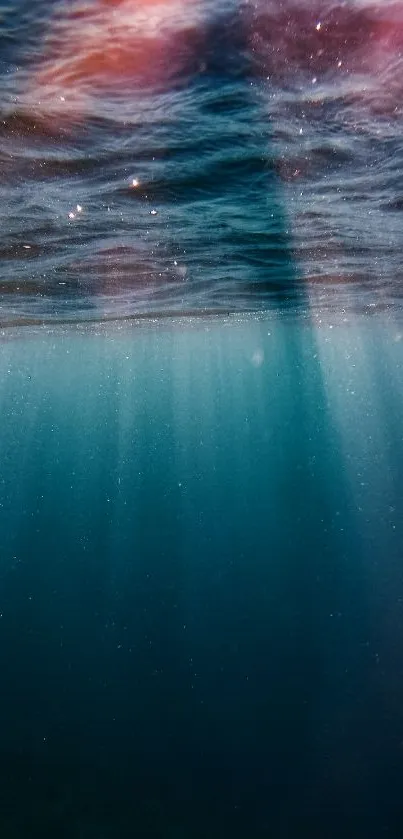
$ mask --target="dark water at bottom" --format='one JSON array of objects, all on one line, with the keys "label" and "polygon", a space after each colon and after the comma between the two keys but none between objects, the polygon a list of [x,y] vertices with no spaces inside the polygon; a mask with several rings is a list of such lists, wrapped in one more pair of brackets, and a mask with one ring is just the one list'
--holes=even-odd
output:
[{"label": "dark water at bottom", "polygon": [[0,787],[1,837],[73,837],[101,839],[135,837],[277,837],[400,836],[403,825],[401,798],[403,747],[403,576],[402,567],[403,489],[402,384],[403,344],[399,324],[382,316],[311,320],[270,315],[178,320],[118,326],[4,331],[1,359],[0,610]]}]

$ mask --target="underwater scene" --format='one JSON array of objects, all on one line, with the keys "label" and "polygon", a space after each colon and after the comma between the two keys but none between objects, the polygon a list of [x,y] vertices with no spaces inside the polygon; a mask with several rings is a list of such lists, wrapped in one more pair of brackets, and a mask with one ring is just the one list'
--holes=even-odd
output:
[{"label": "underwater scene", "polygon": [[403,4],[398,0],[41,0],[5,0],[0,11],[0,643],[0,839],[320,839],[398,837],[403,836],[403,143]]}]

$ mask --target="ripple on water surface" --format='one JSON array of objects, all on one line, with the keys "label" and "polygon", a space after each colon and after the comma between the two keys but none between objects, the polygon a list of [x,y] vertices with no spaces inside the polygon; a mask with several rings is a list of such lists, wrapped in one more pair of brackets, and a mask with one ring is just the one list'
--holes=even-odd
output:
[{"label": "ripple on water surface", "polygon": [[[401,224],[403,155],[401,147],[403,70],[403,17],[400,4],[342,3],[248,3],[168,0],[158,6],[161,25],[149,31],[154,18],[134,11],[130,0],[112,6],[95,1],[67,6],[63,3],[10,6],[1,23],[4,46],[1,74],[0,160],[4,197],[0,208],[1,322],[118,318],[146,312],[255,310],[269,307],[335,305],[334,288],[355,305],[397,306],[400,298],[402,228]],[[107,54],[100,48],[113,27],[115,48]]]}]

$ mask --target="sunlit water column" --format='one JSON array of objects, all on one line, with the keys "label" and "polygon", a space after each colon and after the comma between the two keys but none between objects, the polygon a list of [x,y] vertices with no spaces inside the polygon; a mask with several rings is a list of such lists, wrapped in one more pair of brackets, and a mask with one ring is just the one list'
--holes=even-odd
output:
[{"label": "sunlit water column", "polygon": [[[365,822],[369,833],[395,821],[393,787],[384,783],[382,766],[397,761],[402,737],[399,662],[402,616],[401,541],[401,379],[402,349],[395,328],[377,320],[314,328],[308,319],[265,315],[259,318],[195,319],[37,333],[5,331],[1,358],[0,663],[3,677],[1,747],[11,755],[28,755],[35,765],[103,767],[141,816],[146,787],[169,799],[173,824],[189,830],[197,808],[203,828],[218,836],[226,825],[259,837],[270,829],[284,837],[291,828],[326,826],[333,837],[347,815],[354,826]],[[141,796],[135,790],[135,777],[142,778]],[[379,788],[376,809],[370,791]]]}]

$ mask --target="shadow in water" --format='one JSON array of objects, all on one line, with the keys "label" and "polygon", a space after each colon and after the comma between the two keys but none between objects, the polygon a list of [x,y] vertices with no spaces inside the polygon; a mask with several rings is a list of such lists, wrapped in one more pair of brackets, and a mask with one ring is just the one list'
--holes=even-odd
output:
[{"label": "shadow in water", "polygon": [[[5,191],[0,246],[5,270],[1,283],[3,324],[31,324],[24,329],[4,329],[0,371],[2,420],[0,498],[0,664],[4,687],[1,694],[2,830],[8,836],[146,837],[310,835],[338,837],[347,819],[355,835],[374,837],[401,824],[395,734],[401,730],[400,681],[376,591],[378,583],[391,608],[391,627],[401,627],[397,609],[399,532],[388,525],[401,505],[399,469],[387,481],[373,429],[385,429],[400,465],[400,388],[387,388],[381,410],[373,395],[387,372],[397,382],[401,359],[391,326],[382,325],[375,336],[360,317],[335,324],[311,311],[312,296],[296,265],[284,179],[279,177],[278,127],[271,122],[267,86],[261,85],[248,15],[227,12],[187,32],[185,66],[170,83],[110,91],[102,78],[78,115],[53,123],[26,101],[6,112],[0,135]],[[92,62],[78,69],[91,78],[101,70]],[[379,570],[383,545],[388,544],[387,573]],[[21,78],[38,58],[33,44]],[[385,724],[385,707],[394,717]]]}]

